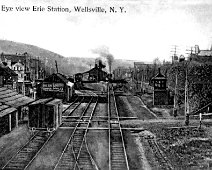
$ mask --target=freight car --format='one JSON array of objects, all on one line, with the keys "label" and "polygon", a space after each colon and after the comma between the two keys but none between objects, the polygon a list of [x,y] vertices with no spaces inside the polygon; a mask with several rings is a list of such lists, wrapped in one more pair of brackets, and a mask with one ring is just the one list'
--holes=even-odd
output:
[{"label": "freight car", "polygon": [[40,99],[34,102],[29,105],[29,118],[28,125],[30,129],[35,130],[42,130],[53,131],[59,127],[61,123],[62,119],[62,100],[58,99],[47,98],[45,99]]}]

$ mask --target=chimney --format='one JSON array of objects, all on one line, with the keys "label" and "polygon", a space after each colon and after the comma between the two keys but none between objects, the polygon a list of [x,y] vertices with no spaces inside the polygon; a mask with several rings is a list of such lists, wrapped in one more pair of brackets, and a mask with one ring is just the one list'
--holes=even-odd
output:
[{"label": "chimney", "polygon": [[161,71],[159,67],[158,70],[158,74],[161,74]]}]

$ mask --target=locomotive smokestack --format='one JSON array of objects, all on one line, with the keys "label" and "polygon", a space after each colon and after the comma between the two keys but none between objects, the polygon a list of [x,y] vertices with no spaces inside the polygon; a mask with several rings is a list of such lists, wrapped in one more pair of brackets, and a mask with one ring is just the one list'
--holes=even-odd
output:
[{"label": "locomotive smokestack", "polygon": [[110,54],[109,49],[109,48],[105,46],[102,46],[96,49],[92,50],[92,52],[98,54],[102,57],[106,59],[107,59],[108,66],[109,72],[111,75],[112,68],[112,64],[114,60],[114,58],[112,54]]},{"label": "locomotive smokestack", "polygon": [[114,60],[113,55],[109,54],[107,56],[107,60],[109,68],[109,73],[111,74],[112,65],[113,61]]}]

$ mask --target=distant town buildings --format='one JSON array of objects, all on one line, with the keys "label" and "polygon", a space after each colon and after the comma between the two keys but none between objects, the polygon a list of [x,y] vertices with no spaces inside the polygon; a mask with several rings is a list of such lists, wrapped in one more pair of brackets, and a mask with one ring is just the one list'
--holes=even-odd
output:
[{"label": "distant town buildings", "polygon": [[191,61],[202,62],[200,63],[204,62],[202,63],[211,62],[212,62],[212,47],[208,50],[201,50],[198,45],[195,45],[194,52],[192,51],[189,57],[189,60]]},{"label": "distant town buildings", "polygon": [[[4,69],[4,79],[2,78],[0,86],[5,86],[10,84],[14,84],[9,86],[13,87],[12,88],[16,89],[18,93],[24,94],[24,95],[32,97],[34,92],[34,86],[36,81],[39,80],[43,80],[48,73],[45,64],[37,57],[31,56],[31,55],[27,53],[19,54],[9,54],[1,53],[0,56],[0,62],[2,66],[1,69]],[[7,74],[7,77],[5,76],[6,72],[11,72]],[[13,79],[13,83],[10,82],[10,79]],[[15,74],[16,75],[16,79],[14,79]]]},{"label": "distant town buildings", "polygon": [[124,79],[128,81],[128,82],[132,80],[133,76],[133,68],[129,68],[119,67],[118,68],[113,70],[114,79]]}]

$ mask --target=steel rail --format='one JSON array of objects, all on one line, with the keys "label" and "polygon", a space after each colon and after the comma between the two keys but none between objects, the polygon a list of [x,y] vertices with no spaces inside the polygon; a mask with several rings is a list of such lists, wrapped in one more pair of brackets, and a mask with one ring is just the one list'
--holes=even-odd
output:
[{"label": "steel rail", "polygon": [[[84,96],[79,102],[68,115],[69,116],[78,108],[83,101],[84,100]],[[73,106],[73,104],[71,105],[66,109],[65,110],[65,111],[62,112],[63,115],[65,112],[66,111],[69,109],[70,109],[71,106]],[[68,117],[66,116],[62,116],[62,118],[64,117]]]},{"label": "steel rail", "polygon": [[113,89],[113,86],[111,86],[111,91],[112,91],[111,95],[112,95],[115,108],[115,113],[118,120],[118,129],[120,133],[121,137],[122,149],[123,147],[125,160],[127,170],[129,170],[128,160],[125,146],[124,141],[122,130],[119,118],[118,109],[117,108],[115,96]]},{"label": "steel rail", "polygon": [[[42,131],[37,132],[34,136],[33,134],[33,136],[25,145],[18,150],[19,151],[15,153],[17,154],[13,154],[15,155],[1,168],[3,169],[7,169],[7,167],[20,152],[30,144],[30,142],[35,142],[32,140],[36,140],[35,138],[38,134],[40,132]],[[54,135],[55,131],[52,133],[49,134],[51,134],[46,140],[35,154],[29,161],[26,165],[25,164],[23,170],[24,168],[24,170],[28,168],[29,166],[37,156],[44,147],[52,137]],[[42,132],[44,133],[48,133],[50,132]]]},{"label": "steel rail", "polygon": [[62,111],[62,114],[67,111],[70,107],[78,101],[79,97],[77,97],[66,109]]},{"label": "steel rail", "polygon": [[[61,155],[56,164],[54,168],[54,170],[56,170],[56,169],[58,166],[64,154],[72,140],[76,131],[79,124],[80,124],[78,121],[77,123],[73,130],[72,134],[69,139],[66,145],[63,150]],[[82,115],[80,116],[80,120],[81,120],[86,110],[90,104],[90,102],[89,102],[86,107],[83,111]],[[75,154],[73,151],[74,158],[75,158]],[[73,146],[71,146],[72,150],[73,150]]]},{"label": "steel rail", "polygon": [[32,136],[27,142],[27,143],[18,150],[7,162],[2,168],[3,169],[8,165],[6,164],[10,164],[9,163],[21,150],[29,144],[29,142],[33,140],[34,138],[38,133],[38,132]]},{"label": "steel rail", "polygon": [[121,134],[122,142],[123,150],[124,148],[125,160],[127,165],[127,169],[129,170],[128,160],[125,146],[124,141],[122,130],[119,117],[119,113],[117,107],[115,96],[115,95],[113,90],[113,95],[114,99],[116,112],[118,120],[119,128]]},{"label": "steel rail", "polygon": [[110,107],[110,85],[108,82],[108,90],[107,88],[108,92],[108,137],[109,151],[109,170],[111,170],[111,143],[110,139],[111,133],[110,116],[111,112]]},{"label": "steel rail", "polygon": [[[83,138],[83,140],[81,144],[79,152],[77,156],[77,162],[80,156],[80,153],[82,149],[83,145],[84,140],[85,141],[85,145],[87,149],[87,151],[91,159],[91,161],[95,167],[96,170],[97,170],[99,169],[94,160],[92,156],[91,155],[90,151],[89,151],[87,143],[87,139],[85,138],[87,138],[87,134],[90,123],[91,125],[91,120],[94,113],[96,109],[98,102],[98,98],[97,98],[94,106],[88,121],[85,132]],[[74,168],[74,170],[76,169],[76,165]]]},{"label": "steel rail", "polygon": [[[69,139],[59,159],[54,168],[55,169],[57,168],[63,156],[69,145],[70,144],[71,144],[71,148],[72,152],[73,155],[75,160],[74,167],[75,169],[77,165],[78,169],[79,168],[78,157],[79,159],[80,149],[79,151],[76,156],[76,153],[75,155],[74,148],[74,142],[71,140],[73,139],[78,127],[80,124],[80,122],[78,122],[75,127],[70,138]],[[85,109],[83,111],[82,115],[80,116],[80,120],[82,120],[84,115],[87,111],[93,99],[93,95],[90,101],[87,105]],[[82,142],[81,142],[80,147],[81,149],[84,141],[85,134],[88,132],[85,132],[83,136]],[[93,162],[94,162],[93,158],[91,157],[90,158],[92,163]],[[97,167],[96,163],[94,166]],[[91,154],[89,154],[90,156],[91,156]],[[88,131],[87,129],[86,131]]]},{"label": "steel rail", "polygon": [[[76,156],[76,153],[75,155],[74,146],[74,142],[73,140],[73,145],[71,145],[72,152],[74,156],[75,161],[74,168],[75,170],[77,165],[78,169],[80,169],[79,166],[78,160],[78,156],[82,147],[84,139],[84,135],[83,134],[83,138],[79,148],[80,148]],[[88,109],[91,103],[92,103],[93,97],[92,97],[87,106],[86,107],[86,108],[83,113],[82,115],[84,115]],[[81,123],[78,123],[78,127],[80,124]],[[75,130],[74,134],[76,132]],[[82,116],[81,119],[83,118]],[[80,129],[75,129],[78,130]],[[87,130],[87,127],[86,128]]]},{"label": "steel rail", "polygon": [[155,138],[151,138],[153,139],[147,139],[148,142],[150,147],[151,147],[153,151],[157,156],[156,156],[159,162],[159,164],[160,164],[164,167],[161,169],[173,170],[173,168],[171,164],[167,158],[166,160],[166,158],[158,145]]},{"label": "steel rail", "polygon": [[26,170],[33,161],[38,155],[40,152],[49,141],[53,136],[54,135],[56,131],[53,131],[53,133],[50,132],[51,135],[49,137],[40,149],[31,160],[27,165],[24,170]]}]

